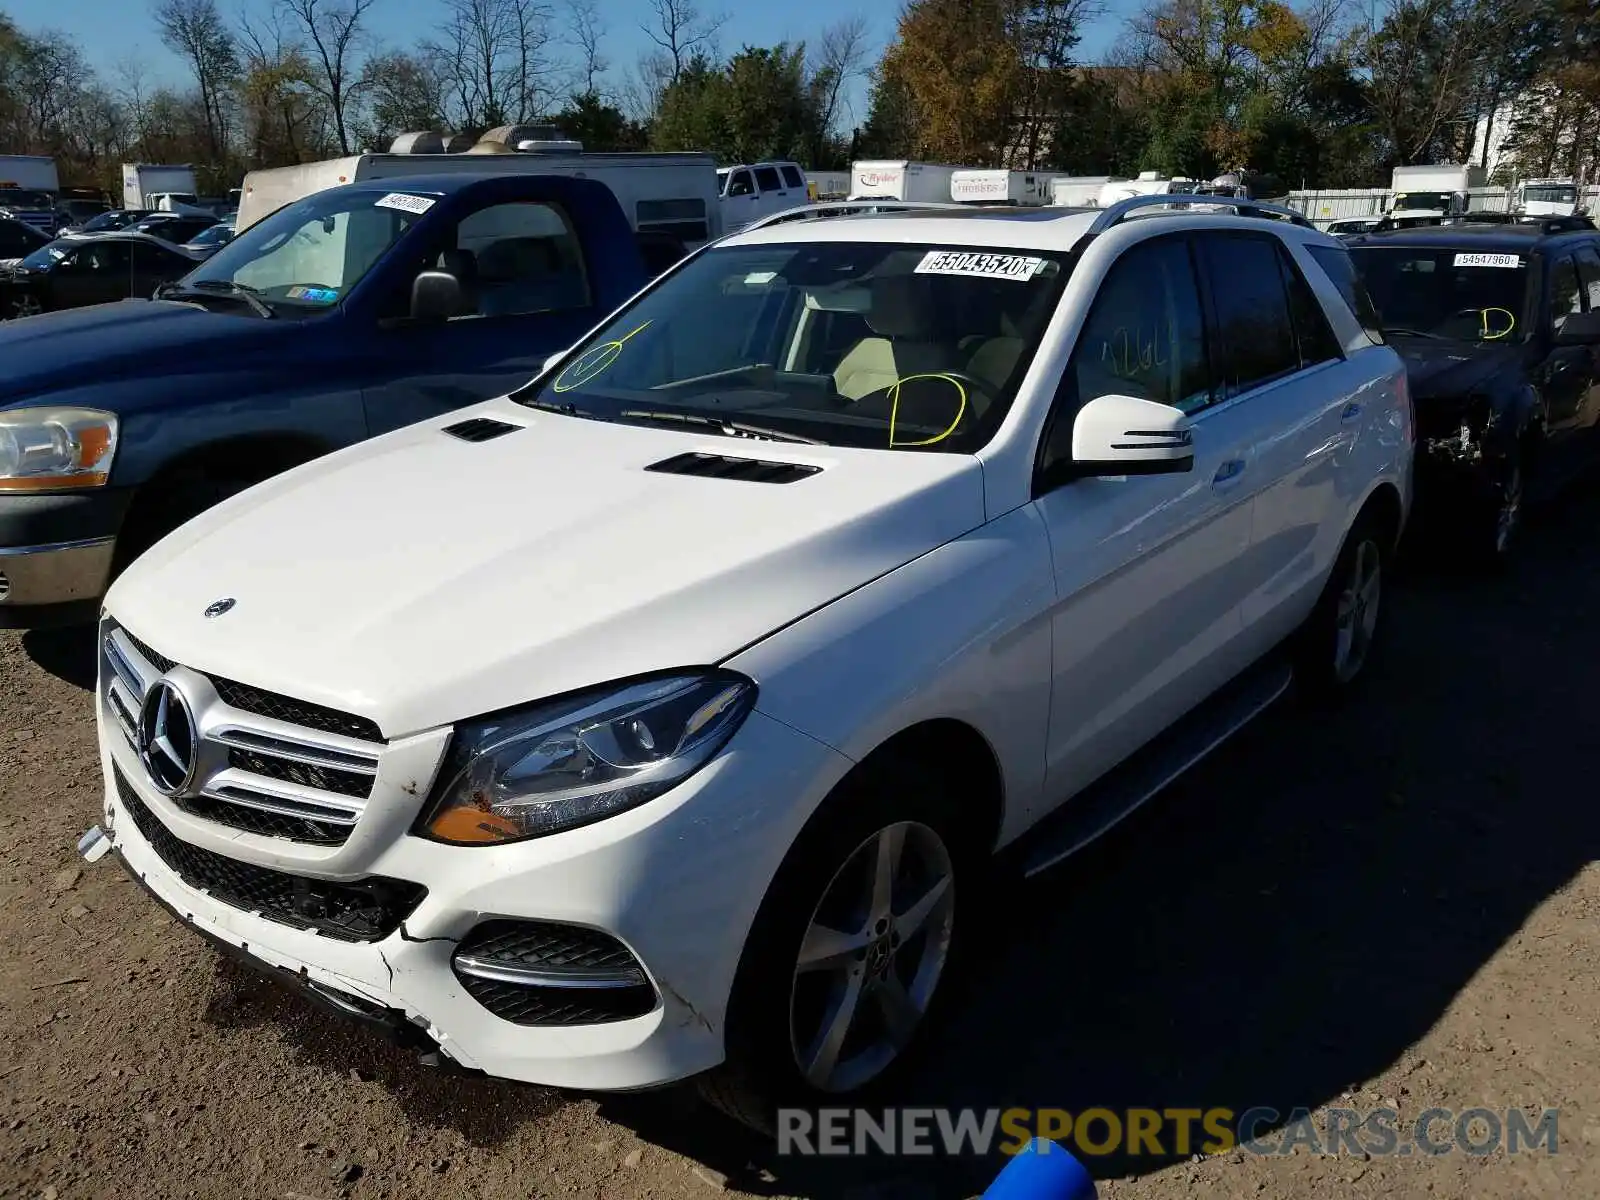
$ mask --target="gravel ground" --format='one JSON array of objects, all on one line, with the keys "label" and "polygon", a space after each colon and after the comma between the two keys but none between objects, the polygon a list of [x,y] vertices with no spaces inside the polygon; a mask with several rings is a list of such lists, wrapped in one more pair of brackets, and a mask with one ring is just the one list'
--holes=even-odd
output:
[{"label": "gravel ground", "polygon": [[[1600,655],[1600,501],[1588,494],[1529,534],[1524,571],[1512,581],[1479,584],[1421,571],[1388,594],[1388,640],[1362,703],[1330,717],[1277,711],[1055,876],[1005,896],[941,1050],[907,1090],[911,1103],[955,1106],[1397,1108],[1404,1122],[1428,1107],[1560,1107],[1560,1153],[1513,1156],[1222,1155],[1201,1160],[1097,1159],[1104,1194],[1119,1198],[1600,1195],[1596,1037],[1600,819],[1590,772],[1600,737],[1595,681]],[[980,1192],[998,1162],[778,1160],[677,1091],[601,1100],[437,1074],[216,959],[107,863],[80,869],[72,844],[99,806],[84,636],[0,634],[0,1015],[12,1046],[0,1059],[0,1196],[266,1198],[633,1196],[962,1197]]]}]

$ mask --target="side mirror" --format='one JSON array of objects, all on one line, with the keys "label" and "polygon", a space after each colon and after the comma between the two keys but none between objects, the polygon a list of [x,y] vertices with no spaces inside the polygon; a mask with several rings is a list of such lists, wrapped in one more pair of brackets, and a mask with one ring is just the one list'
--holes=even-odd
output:
[{"label": "side mirror", "polygon": [[1076,415],[1072,436],[1072,457],[1076,473],[1085,476],[1115,476],[1190,472],[1194,463],[1192,428],[1188,416],[1177,408],[1124,395],[1103,395],[1085,404]]},{"label": "side mirror", "polygon": [[462,307],[463,290],[459,281],[452,273],[431,270],[419,273],[413,281],[410,314],[414,320],[430,322],[445,321],[459,314]]},{"label": "side mirror", "polygon": [[1587,346],[1600,345],[1600,308],[1581,313],[1575,313],[1568,315],[1555,339],[1556,346]]}]

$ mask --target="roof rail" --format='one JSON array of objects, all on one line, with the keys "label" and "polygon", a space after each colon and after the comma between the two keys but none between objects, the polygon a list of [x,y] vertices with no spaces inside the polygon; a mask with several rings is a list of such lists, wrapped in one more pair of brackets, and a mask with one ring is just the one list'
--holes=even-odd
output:
[{"label": "roof rail", "polygon": [[1130,214],[1143,209],[1170,206],[1189,207],[1199,204],[1209,208],[1226,208],[1241,216],[1255,216],[1286,219],[1299,226],[1315,229],[1314,224],[1302,214],[1284,206],[1257,201],[1210,195],[1198,195],[1190,193],[1159,193],[1131,197],[1118,201],[1099,210],[1100,214],[1091,225],[1085,236],[1092,237],[1120,223]]},{"label": "roof rail", "polygon": [[739,228],[736,233],[750,232],[773,225],[797,220],[816,219],[827,217],[944,209],[950,210],[969,211],[976,206],[951,202],[912,202],[889,200],[845,200],[816,202],[781,211],[756,220]]}]

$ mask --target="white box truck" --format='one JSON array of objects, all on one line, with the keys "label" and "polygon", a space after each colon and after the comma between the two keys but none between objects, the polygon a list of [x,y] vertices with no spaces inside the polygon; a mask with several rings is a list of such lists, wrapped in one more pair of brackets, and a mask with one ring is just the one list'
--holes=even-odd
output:
[{"label": "white box truck", "polygon": [[808,193],[812,201],[829,200],[842,200],[849,196],[851,188],[851,173],[847,171],[806,171],[805,176]]},{"label": "white box truck", "polygon": [[52,237],[58,226],[56,208],[60,187],[57,167],[53,158],[45,156],[0,155],[0,210]]},{"label": "white box truck", "polygon": [[1051,202],[1050,184],[1055,177],[1047,173],[1000,169],[963,169],[952,172],[949,199],[958,203],[1008,205],[1026,207],[1043,207]]},{"label": "white box truck", "polygon": [[898,160],[865,160],[852,163],[850,193],[850,200],[885,199],[913,203],[949,203],[951,199],[950,185],[953,175],[964,168],[954,165]]},{"label": "white box truck", "polygon": [[1560,217],[1577,215],[1579,208],[1579,189],[1575,179],[1529,179],[1518,184],[1516,195],[1516,209],[1526,215],[1541,217]]},{"label": "white box truck", "polygon": [[723,234],[716,164],[712,155],[693,152],[647,153],[515,152],[481,142],[466,152],[369,153],[312,163],[249,172],[245,179],[235,226],[238,233],[285,205],[333,187],[365,180],[431,175],[517,173],[592,178],[610,187],[636,231],[670,234],[691,249]]},{"label": "white box truck", "polygon": [[195,205],[198,189],[194,171],[191,165],[122,164],[123,182],[122,206],[127,209],[139,210],[170,209]]},{"label": "white box truck", "polygon": [[1468,194],[1471,189],[1485,187],[1487,174],[1483,167],[1465,164],[1397,166],[1393,171],[1388,215],[1397,219],[1405,219],[1465,213],[1468,209]]}]

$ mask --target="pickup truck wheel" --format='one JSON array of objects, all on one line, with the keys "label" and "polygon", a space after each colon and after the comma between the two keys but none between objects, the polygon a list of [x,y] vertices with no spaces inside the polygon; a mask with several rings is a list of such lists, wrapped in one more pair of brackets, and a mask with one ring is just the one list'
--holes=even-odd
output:
[{"label": "pickup truck wheel", "polygon": [[140,494],[118,538],[112,571],[113,578],[164,537],[211,507],[251,486],[248,480],[197,475],[182,476],[157,485],[148,495]]},{"label": "pickup truck wheel", "polygon": [[749,935],[730,1001],[726,1033],[726,1062],[698,1080],[701,1093],[710,1104],[756,1131],[773,1136],[779,1108],[858,1103],[903,1070],[936,1013],[957,949],[957,880],[976,882],[977,869],[946,786],[931,766],[899,760],[866,765],[837,790],[785,859]]},{"label": "pickup truck wheel", "polygon": [[1296,652],[1296,674],[1303,688],[1314,698],[1325,699],[1336,697],[1352,687],[1364,672],[1379,634],[1384,577],[1390,558],[1390,544],[1381,525],[1370,513],[1362,515],[1349,533],[1318,603],[1300,632]]}]

